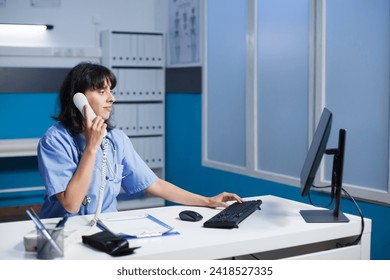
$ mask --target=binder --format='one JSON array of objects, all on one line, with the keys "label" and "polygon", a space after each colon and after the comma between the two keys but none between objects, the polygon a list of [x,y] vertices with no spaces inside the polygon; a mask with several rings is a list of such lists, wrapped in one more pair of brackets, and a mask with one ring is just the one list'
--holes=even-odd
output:
[{"label": "binder", "polygon": [[118,88],[116,94],[117,101],[122,101],[125,99],[124,96],[126,88],[125,84],[126,82],[126,77],[125,70],[123,69],[118,69],[117,74],[118,72],[118,82],[117,86]]},{"label": "binder", "polygon": [[125,34],[113,34],[112,37],[112,65],[117,66],[126,66],[128,65],[130,60],[129,56],[130,48],[130,44],[129,37]]},{"label": "binder", "polygon": [[156,76],[156,90],[155,88],[156,93],[156,97],[161,100],[163,97],[165,79],[164,75],[164,71],[161,69],[159,70],[155,70],[157,71]]},{"label": "binder", "polygon": [[121,77],[123,85],[123,89],[124,95],[122,99],[124,101],[130,101],[134,100],[133,96],[133,92],[135,80],[133,77],[135,75],[133,74],[134,70],[132,69],[122,69],[123,73],[123,74]]},{"label": "binder", "polygon": [[130,60],[129,62],[129,66],[137,66],[138,64],[138,52],[137,39],[137,35],[129,34],[129,56]]},{"label": "binder", "polygon": [[139,132],[144,135],[148,135],[163,134],[163,117],[164,119],[163,110],[163,104],[139,104],[138,107],[139,128]]},{"label": "binder", "polygon": [[138,133],[138,127],[137,129],[138,124],[137,105],[135,104],[114,104],[114,114],[113,116],[117,126],[119,129],[123,130],[124,133],[129,136],[132,135],[137,135]]},{"label": "binder", "polygon": [[[119,93],[120,89],[120,85],[118,85],[113,89],[112,93],[116,100],[118,100]],[[120,80],[120,70],[115,68],[116,69],[111,69],[111,70],[113,73],[117,78],[117,80]]]},{"label": "binder", "polygon": [[147,142],[144,143],[148,145],[149,149],[148,150],[148,157],[147,157],[150,163],[149,166],[152,168],[159,168],[163,166],[163,142],[162,137],[150,137]]}]

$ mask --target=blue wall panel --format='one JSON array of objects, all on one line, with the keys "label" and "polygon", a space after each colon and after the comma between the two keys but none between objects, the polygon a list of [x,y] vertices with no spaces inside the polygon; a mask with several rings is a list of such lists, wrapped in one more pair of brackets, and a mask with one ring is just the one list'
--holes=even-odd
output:
[{"label": "blue wall panel", "polygon": [[[0,131],[0,139],[31,138],[40,138],[44,133],[55,121],[51,118],[55,113],[55,108],[57,100],[57,93],[0,93],[0,104],[2,104],[2,108],[0,112],[0,116],[2,127]],[[0,190],[16,188],[43,186],[43,182],[38,171],[37,162],[37,158],[33,156],[32,157],[0,158]],[[24,205],[42,203],[44,190],[38,190],[36,191],[8,192],[0,192],[0,207]]]},{"label": "blue wall panel", "polygon": [[0,93],[0,101],[1,107],[0,116],[2,129],[0,131],[0,139],[31,138],[41,137],[46,130],[53,124],[53,120],[51,118],[55,113],[55,105],[57,101],[58,93]]}]

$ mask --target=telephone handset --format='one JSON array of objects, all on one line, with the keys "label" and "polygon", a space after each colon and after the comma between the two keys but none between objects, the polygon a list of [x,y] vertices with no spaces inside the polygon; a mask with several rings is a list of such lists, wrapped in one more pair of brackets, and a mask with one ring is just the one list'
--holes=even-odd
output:
[{"label": "telephone handset", "polygon": [[87,110],[88,114],[90,120],[93,121],[96,116],[96,115],[89,104],[87,99],[85,95],[83,93],[79,92],[73,96],[73,101],[75,105],[79,110],[85,119],[84,112],[84,108],[85,104],[88,108]]},{"label": "telephone handset", "polygon": [[[104,193],[104,189],[106,184],[106,175],[107,157],[107,153],[108,143],[104,136],[103,141],[103,154],[102,159],[101,180],[101,184],[99,190],[99,194],[96,212],[94,218],[90,221],[90,225],[93,226],[96,224],[99,219],[99,214],[100,216],[102,206]],[[84,112],[84,107],[87,106],[88,108],[87,110],[89,119],[92,121],[95,119],[96,115],[89,104],[86,97],[83,93],[79,92],[73,96],[73,101],[75,105],[79,110],[85,119]],[[106,136],[107,132],[106,130],[105,136]]]},{"label": "telephone handset", "polygon": [[[92,121],[95,119],[96,115],[93,110],[89,104],[87,99],[85,95],[83,93],[79,92],[73,96],[73,101],[75,105],[79,110],[84,118],[85,118],[84,113],[84,107],[87,106],[87,110],[89,119]],[[107,131],[106,131],[104,136],[106,136],[107,135]]]}]

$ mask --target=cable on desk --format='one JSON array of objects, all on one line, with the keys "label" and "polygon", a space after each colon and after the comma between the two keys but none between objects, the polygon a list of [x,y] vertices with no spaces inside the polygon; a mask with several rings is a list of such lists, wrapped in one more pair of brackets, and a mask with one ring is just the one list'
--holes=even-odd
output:
[{"label": "cable on desk", "polygon": [[[337,248],[348,246],[357,245],[360,241],[362,237],[364,230],[365,225],[364,222],[364,217],[362,212],[355,199],[342,187],[341,189],[342,191],[349,200],[354,204],[358,211],[361,218],[361,231],[359,235],[352,243],[348,243],[344,245],[343,246],[340,242],[336,244]],[[320,189],[331,188],[334,186],[330,185],[321,187],[313,185],[312,184],[313,188],[314,188]],[[308,196],[309,200],[311,204],[312,205],[317,206],[313,204],[310,196],[310,192],[309,191]],[[332,194],[331,200],[327,207],[331,205],[334,199],[334,197]]]},{"label": "cable on desk", "polygon": [[[357,245],[360,241],[362,237],[364,230],[365,225],[364,222],[364,217],[362,212],[360,208],[354,198],[343,188],[342,189],[342,190],[345,194],[353,203],[357,209],[361,218],[361,231],[358,237],[351,243],[344,244],[346,245],[344,246],[348,246]],[[341,245],[340,247],[342,247]]]}]

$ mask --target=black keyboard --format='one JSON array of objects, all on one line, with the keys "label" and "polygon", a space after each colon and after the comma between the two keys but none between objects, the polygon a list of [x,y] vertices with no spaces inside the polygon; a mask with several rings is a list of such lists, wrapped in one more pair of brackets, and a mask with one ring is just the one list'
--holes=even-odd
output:
[{"label": "black keyboard", "polygon": [[209,228],[238,228],[238,224],[240,223],[255,211],[260,210],[260,206],[263,202],[260,200],[254,200],[250,201],[246,201],[241,203],[237,202],[232,204],[205,222],[202,226]]}]

